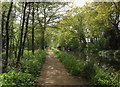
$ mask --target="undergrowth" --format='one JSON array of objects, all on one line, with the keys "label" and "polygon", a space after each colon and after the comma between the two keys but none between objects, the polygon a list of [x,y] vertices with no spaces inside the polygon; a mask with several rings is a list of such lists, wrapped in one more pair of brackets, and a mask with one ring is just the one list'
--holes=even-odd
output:
[{"label": "undergrowth", "polygon": [[38,76],[39,74],[43,64],[44,64],[45,61],[46,51],[36,50],[34,54],[34,56],[30,50],[29,53],[26,49],[23,55],[23,59],[22,57],[21,62],[19,66],[19,67],[9,70],[9,72],[1,74],[0,77],[1,82],[0,80],[0,86],[5,87],[34,87],[36,84],[36,80],[37,82]]},{"label": "undergrowth", "polygon": [[84,61],[74,57],[74,56],[65,52],[62,52],[58,50],[54,49],[53,50],[59,59],[64,65],[65,67],[71,75],[80,76],[84,77],[89,81],[90,81],[91,84],[89,85],[96,85],[102,87],[100,86],[109,87],[118,87],[119,81],[119,73],[117,73],[113,72],[111,68],[105,69],[106,68],[102,68],[97,65],[97,63],[95,63],[91,60],[88,60]]}]

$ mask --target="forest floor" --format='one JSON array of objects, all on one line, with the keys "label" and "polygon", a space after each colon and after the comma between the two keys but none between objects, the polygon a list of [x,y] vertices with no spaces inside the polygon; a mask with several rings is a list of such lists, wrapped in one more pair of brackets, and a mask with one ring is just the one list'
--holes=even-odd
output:
[{"label": "forest floor", "polygon": [[55,86],[59,87],[57,86],[62,87],[70,87],[68,86],[72,87],[76,87],[75,86],[79,87],[83,86],[81,87],[88,87],[88,83],[89,84],[85,79],[81,77],[71,76],[64,67],[64,65],[59,61],[60,60],[56,58],[54,54],[51,50],[48,50],[48,55],[47,55],[45,64],[44,64],[42,69],[41,72],[38,82],[38,84],[39,86],[37,87],[57,87]]}]

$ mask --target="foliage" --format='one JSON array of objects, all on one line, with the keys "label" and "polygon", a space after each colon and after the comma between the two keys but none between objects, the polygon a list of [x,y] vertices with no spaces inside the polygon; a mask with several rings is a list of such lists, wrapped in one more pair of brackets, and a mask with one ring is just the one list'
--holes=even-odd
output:
[{"label": "foliage", "polygon": [[89,61],[76,60],[78,59],[74,57],[74,56],[67,53],[58,51],[57,50],[57,53],[55,49],[54,51],[59,59],[64,65],[66,69],[67,69],[70,74],[78,76],[82,76],[89,80],[90,82],[91,80],[91,84],[94,85],[107,86],[111,86],[116,87],[118,84],[118,80],[119,76],[118,78],[119,73],[112,73],[114,72],[110,69],[107,69],[101,68],[95,63],[91,60]]},{"label": "foliage", "polygon": [[107,50],[105,51],[99,51],[98,55],[102,57],[101,60],[110,64],[113,66],[115,66],[116,69],[118,67],[119,70],[120,68],[119,69],[120,63],[120,50]]},{"label": "foliage", "polygon": [[79,61],[80,60],[76,60],[75,57],[65,53],[60,52],[57,56],[60,60],[65,66],[65,67],[68,71],[70,73],[73,75],[80,75],[83,70],[83,67],[84,63]]},{"label": "foliage", "polygon": [[[76,59],[76,57],[63,52],[62,53],[58,51],[56,53],[61,61],[72,75],[81,75],[94,82],[97,84],[109,85],[113,85],[117,84],[117,80],[113,77],[118,75],[113,74],[109,74],[111,71],[102,69],[92,60],[100,60],[107,65],[111,64],[117,66],[119,71],[120,61],[120,31],[119,27],[120,21],[120,2],[111,2],[99,2],[86,3],[83,7],[79,7],[71,8],[68,6],[72,6],[68,3],[54,2],[36,2],[38,3],[31,2],[24,2],[26,3],[20,2],[16,3],[12,2],[0,2],[0,5],[2,5],[2,9],[0,9],[2,18],[1,21],[2,50],[2,54],[3,72],[7,72],[12,74],[12,72],[7,71],[14,70],[19,73],[26,73],[31,75],[36,78],[45,60],[45,52],[37,50],[33,56],[34,50],[39,48],[43,49],[50,46],[57,47],[61,49],[61,50],[65,50],[70,52],[74,51],[83,54],[83,59],[85,60],[87,58],[84,55],[91,54],[99,54],[101,56],[95,59],[90,57],[85,61]],[[12,7],[11,7],[10,3],[13,3]],[[110,75],[105,76],[106,73]],[[16,69],[16,65],[19,65]],[[30,51],[32,49],[33,53]]]},{"label": "foliage", "polygon": [[102,50],[104,51],[99,51],[98,55],[99,53],[99,56],[105,57],[114,56],[118,57],[117,56],[119,57],[120,53],[120,50],[105,50],[107,51]]},{"label": "foliage", "polygon": [[1,78],[2,80],[0,84],[2,84],[3,87],[9,86],[10,87],[15,87],[13,86],[22,87],[20,86],[24,87],[28,87],[33,86],[36,84],[36,81],[38,77],[43,64],[44,64],[45,60],[46,52],[46,50],[35,50],[35,54],[33,56],[32,51],[29,51],[25,50],[23,57],[21,60],[21,65],[20,63],[19,67],[15,68],[14,69],[9,71],[10,72],[4,73],[0,76],[0,80]]},{"label": "foliage", "polygon": [[29,73],[35,76],[37,76],[40,72],[39,71],[41,70],[42,66],[45,61],[46,52],[41,50],[36,50],[35,52],[35,56],[34,54],[33,56],[31,50],[28,55],[27,51],[24,53],[23,58],[21,62],[21,67],[20,65],[22,72]]},{"label": "foliage", "polygon": [[105,85],[115,87],[117,87],[119,82],[119,73],[113,73],[111,69],[112,68],[110,68],[106,70],[107,69],[97,67],[96,70],[96,74],[94,78],[93,76],[93,78],[95,82],[94,83],[98,85]]},{"label": "foliage", "polygon": [[34,83],[35,78],[32,74],[19,72],[13,71],[11,71],[7,73],[3,73],[0,77],[1,80],[2,78],[1,85],[2,83],[2,87],[8,87],[6,86],[13,87],[17,87],[15,86],[20,87],[22,86],[23,87],[28,87],[33,85]]},{"label": "foliage", "polygon": [[84,66],[82,67],[84,67],[83,70],[82,75],[89,80],[93,78],[94,77],[96,73],[95,69],[95,65],[94,62],[90,61],[86,61]]},{"label": "foliage", "polygon": [[56,45],[60,46],[66,50],[73,49],[70,51],[80,50],[82,51],[87,48],[87,49],[92,50],[95,52],[97,52],[100,50],[114,50],[119,49],[119,44],[120,36],[119,38],[120,30],[117,28],[119,27],[118,24],[120,21],[118,21],[119,19],[117,15],[120,15],[120,8],[119,10],[120,3],[115,2],[105,3],[99,3],[95,2],[97,3],[88,3],[82,7],[78,7],[70,9],[71,10],[66,11],[66,15],[63,18],[63,19],[58,22],[56,26],[58,30],[59,35],[55,33],[56,36],[52,38],[56,39],[56,40],[51,43],[53,43],[57,40],[58,44]]}]

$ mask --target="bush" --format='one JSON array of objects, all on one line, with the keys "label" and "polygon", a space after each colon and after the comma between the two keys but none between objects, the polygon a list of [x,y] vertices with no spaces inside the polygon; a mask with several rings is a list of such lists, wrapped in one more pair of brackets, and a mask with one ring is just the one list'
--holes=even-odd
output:
[{"label": "bush", "polygon": [[101,61],[108,63],[111,67],[112,66],[118,70],[120,69],[119,65],[120,67],[120,50],[107,50],[105,51],[99,51],[98,55],[101,56]]},{"label": "bush", "polygon": [[95,63],[91,61],[87,61],[84,66],[83,68],[82,75],[84,77],[88,79],[89,80],[90,80],[94,77],[96,73],[95,69],[96,69],[94,64]]},{"label": "bush", "polygon": [[118,81],[119,77],[117,73],[113,73],[111,70],[111,68],[110,68],[107,70],[99,68],[95,70],[97,71],[95,72],[97,72],[95,76],[94,77],[94,82],[95,80],[94,84],[101,85],[105,85],[115,87],[119,86],[118,85]]},{"label": "bush", "polygon": [[2,79],[1,83],[0,84],[2,84],[3,87],[28,87],[32,86],[32,87],[34,86],[36,81],[41,69],[43,64],[44,64],[45,61],[46,51],[36,50],[34,56],[30,50],[29,52],[25,50],[24,53],[22,60],[21,58],[21,63],[17,69],[13,70],[11,70],[11,71],[7,73],[3,73],[0,77],[0,79]]},{"label": "bush", "polygon": [[75,75],[81,75],[81,70],[82,72],[84,64],[81,60],[81,63],[80,61],[75,59],[75,57],[63,52],[61,52],[57,54],[57,56],[62,63],[63,63],[65,67],[68,71],[70,74]]},{"label": "bush", "polygon": [[37,50],[36,52],[35,50],[35,55],[32,55],[32,53],[28,53],[30,54],[28,55],[25,53],[23,57],[23,59],[21,63],[21,68],[22,72],[33,74],[35,76],[36,76],[41,72],[39,72],[42,67],[42,66],[45,61],[46,52],[44,51]]},{"label": "bush", "polygon": [[2,79],[1,83],[0,84],[2,84],[2,87],[15,87],[13,86],[18,87],[22,87],[20,86],[24,87],[28,87],[33,85],[34,84],[34,80],[35,80],[34,76],[28,73],[24,73],[18,72],[18,73],[14,71],[10,71],[10,72],[2,74],[0,77],[0,79]]}]

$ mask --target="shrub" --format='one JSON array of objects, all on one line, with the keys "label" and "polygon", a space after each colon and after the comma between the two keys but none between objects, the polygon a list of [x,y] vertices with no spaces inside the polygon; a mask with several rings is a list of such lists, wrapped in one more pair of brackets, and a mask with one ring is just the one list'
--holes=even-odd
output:
[{"label": "shrub", "polygon": [[14,71],[10,71],[10,72],[2,74],[1,76],[0,74],[0,78],[3,80],[1,81],[2,87],[22,87],[20,86],[24,87],[28,87],[33,85],[34,83],[35,78],[34,77],[33,75],[26,73],[22,73],[20,72],[18,73]]},{"label": "shrub", "polygon": [[98,55],[102,57],[101,58],[100,60],[107,63],[111,66],[112,66],[118,70],[120,69],[119,65],[120,67],[120,50],[107,50],[105,51],[99,51]]},{"label": "shrub", "polygon": [[[36,50],[34,56],[30,50],[29,52],[25,50],[23,57],[21,60],[21,63],[19,67],[16,68],[18,69],[12,70],[11,71],[7,73],[3,73],[0,77],[0,79],[2,79],[2,82],[1,80],[0,84],[2,84],[3,87],[28,87],[32,86],[33,87],[35,85],[36,81],[41,69],[43,64],[45,61],[46,51]],[[10,68],[12,68],[11,66]]]},{"label": "shrub", "polygon": [[27,54],[24,54],[22,62],[21,67],[22,72],[33,74],[35,76],[36,76],[41,72],[39,72],[42,67],[42,66],[45,61],[46,52],[45,51],[41,51],[37,50],[35,53],[35,55],[32,55],[32,53],[29,53],[29,55],[25,56]]},{"label": "shrub", "polygon": [[96,74],[94,62],[92,61],[87,61],[84,66],[82,73],[82,77],[83,76],[89,80],[91,80],[95,75]]},{"label": "shrub", "polygon": [[78,60],[76,60],[74,56],[68,54],[63,52],[61,52],[57,54],[57,56],[62,63],[63,63],[65,67],[68,71],[70,74],[75,75],[81,75],[81,73],[83,69],[84,63],[82,61]]},{"label": "shrub", "polygon": [[107,70],[101,68],[97,68],[99,69],[96,69],[96,73],[97,72],[95,76],[94,77],[94,82],[95,80],[94,84],[101,85],[105,85],[114,87],[118,86],[118,78],[119,78],[117,73],[113,73],[111,70],[111,68],[110,68]]}]

